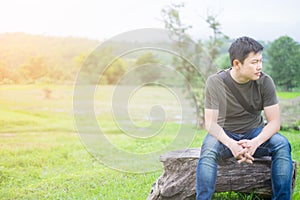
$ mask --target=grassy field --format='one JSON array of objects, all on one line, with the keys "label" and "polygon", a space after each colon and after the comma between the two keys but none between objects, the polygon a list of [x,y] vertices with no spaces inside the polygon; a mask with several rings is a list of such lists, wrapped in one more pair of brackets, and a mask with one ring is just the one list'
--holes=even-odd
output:
[{"label": "grassy field", "polygon": [[[74,119],[72,114],[73,104],[73,86],[36,86],[0,86],[0,93],[0,199],[102,199],[106,200],[123,199],[137,200],[146,199],[154,182],[161,174],[161,168],[154,172],[136,174],[121,172],[101,163],[86,150],[76,130]],[[108,138],[112,143],[125,151],[140,152],[144,153],[153,151],[157,148],[163,148],[174,139],[174,134],[181,125],[177,123],[178,106],[175,100],[157,88],[141,92],[141,99],[147,99],[149,105],[161,102],[166,106],[170,106],[170,114],[166,116],[169,121],[164,126],[166,133],[158,139],[148,138],[144,141],[126,140],[122,132],[112,122],[113,118],[109,114],[110,107],[109,100],[112,91],[112,87],[104,87],[96,91],[95,113],[98,121],[104,128]],[[285,131],[281,133],[288,137],[291,142],[293,150],[293,159],[300,162],[300,133],[296,131]],[[135,123],[141,125],[149,125],[143,117],[147,113],[143,113],[144,107],[138,106],[132,109],[132,116],[136,116]],[[199,147],[205,135],[204,130],[198,130],[192,142],[191,147]],[[226,194],[221,196],[216,195],[214,199],[251,199],[251,196],[243,196],[235,194]],[[300,199],[299,173],[293,199]],[[52,91],[50,98],[45,98],[45,91],[46,87]],[[139,99],[132,99],[136,105],[140,105]]]},{"label": "grassy field", "polygon": [[288,99],[292,99],[300,96],[300,92],[278,92],[277,94],[279,98]]}]

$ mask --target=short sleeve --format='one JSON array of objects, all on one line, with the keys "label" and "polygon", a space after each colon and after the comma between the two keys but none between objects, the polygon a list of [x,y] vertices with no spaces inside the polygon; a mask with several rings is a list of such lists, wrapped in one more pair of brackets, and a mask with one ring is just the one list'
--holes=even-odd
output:
[{"label": "short sleeve", "polygon": [[205,101],[205,108],[208,109],[218,109],[220,108],[220,104],[225,100],[225,93],[224,84],[222,80],[219,76],[220,75],[215,74],[215,75],[209,77],[206,82]]},{"label": "short sleeve", "polygon": [[271,106],[276,104],[278,103],[278,99],[276,93],[275,85],[272,79],[269,75],[265,75],[265,77],[262,84],[262,87],[263,107]]}]

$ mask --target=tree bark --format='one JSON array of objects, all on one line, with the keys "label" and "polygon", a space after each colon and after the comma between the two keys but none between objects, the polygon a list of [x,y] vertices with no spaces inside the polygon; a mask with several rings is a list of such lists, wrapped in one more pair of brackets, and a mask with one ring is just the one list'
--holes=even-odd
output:
[{"label": "tree bark", "polygon": [[[172,151],[160,156],[160,161],[163,163],[164,171],[154,184],[147,200],[165,200],[169,199],[176,200],[182,200],[195,199],[196,177],[196,169],[200,153],[200,149],[186,149],[184,150]],[[270,198],[272,193],[271,184],[271,177],[270,173],[271,161],[271,157],[264,157],[262,158],[256,158],[253,164],[242,163],[238,164],[234,158],[226,160],[226,162],[218,165],[217,182],[215,192],[221,192],[230,191],[246,193],[254,193],[262,197]],[[295,161],[293,161],[293,190],[295,186],[295,183],[297,166]]]}]

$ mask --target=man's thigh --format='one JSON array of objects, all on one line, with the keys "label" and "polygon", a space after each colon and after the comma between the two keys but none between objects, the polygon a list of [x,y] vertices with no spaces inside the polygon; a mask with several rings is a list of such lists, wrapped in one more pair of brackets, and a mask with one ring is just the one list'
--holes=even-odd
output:
[{"label": "man's thigh", "polygon": [[201,149],[201,155],[206,155],[211,154],[216,156],[216,158],[218,161],[232,157],[234,157],[233,156],[229,148],[220,142],[214,137],[208,133],[205,138]]},{"label": "man's thigh", "polygon": [[254,157],[271,156],[273,151],[279,148],[286,147],[286,148],[290,148],[290,146],[289,142],[286,137],[280,134],[281,133],[276,133],[268,140],[259,147],[258,148],[254,155]]}]

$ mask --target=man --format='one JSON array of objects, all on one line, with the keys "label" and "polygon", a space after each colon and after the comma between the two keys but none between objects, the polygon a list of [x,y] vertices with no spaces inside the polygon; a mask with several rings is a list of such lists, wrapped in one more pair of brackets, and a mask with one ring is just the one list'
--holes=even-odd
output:
[{"label": "man", "polygon": [[[201,153],[197,168],[197,185],[196,190],[197,196],[197,200],[204,199],[211,199],[215,188],[217,172],[217,163],[223,160],[231,157],[235,157],[239,163],[246,162],[251,164],[255,157],[268,156],[272,156],[271,178],[272,180],[272,199],[283,200],[291,200],[292,170],[291,147],[287,139],[278,133],[280,126],[280,118],[279,107],[274,84],[270,76],[262,73],[262,54],[263,46],[252,38],[246,37],[241,37],[232,43],[228,51],[229,53],[232,67],[227,70],[209,77],[206,83],[205,114],[205,127],[208,133],[205,138],[201,149]],[[237,97],[236,93],[239,93],[247,104],[247,107],[241,103],[241,98]],[[267,122],[266,126],[260,113],[263,109]],[[233,85],[229,87],[226,81]]]}]

